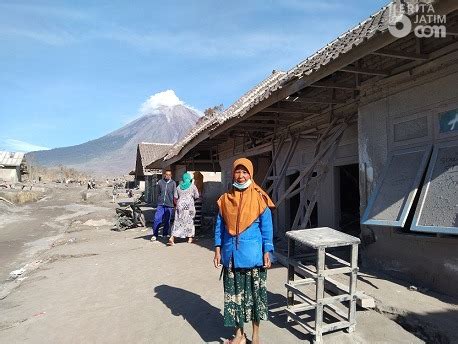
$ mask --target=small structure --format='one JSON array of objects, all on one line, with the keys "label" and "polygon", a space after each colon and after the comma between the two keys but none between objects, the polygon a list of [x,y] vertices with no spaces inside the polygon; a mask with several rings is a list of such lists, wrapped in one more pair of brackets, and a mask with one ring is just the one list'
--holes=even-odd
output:
[{"label": "small structure", "polygon": [[14,152],[0,151],[0,179],[6,182],[11,183],[21,182],[21,176],[26,173],[25,162],[24,157],[24,153]]},{"label": "small structure", "polygon": [[[322,334],[340,329],[347,328],[349,333],[354,331],[356,323],[356,288],[358,268],[357,264],[358,256],[358,246],[360,239],[327,227],[290,231],[286,233],[288,240],[288,281],[285,285],[287,289],[287,306],[286,311],[289,317],[315,336],[314,343],[322,343]],[[315,269],[301,262],[301,256],[295,253],[296,243],[312,249],[315,263]],[[351,246],[350,263],[326,251],[329,248],[343,247]],[[339,274],[350,274],[349,286],[343,286],[329,277]],[[304,316],[305,312],[313,310],[315,313],[314,326],[311,326],[308,318]],[[302,288],[309,285],[314,286],[314,297],[306,293]],[[330,323],[325,323],[324,313],[329,313],[331,319],[338,320]],[[325,265],[326,257],[340,266],[330,268],[333,264]],[[294,280],[296,269],[304,278]],[[336,296],[326,295],[327,291],[335,294],[336,288],[338,291]],[[294,303],[294,296],[298,297],[302,302]],[[344,311],[343,303],[349,303]],[[333,286],[328,290],[329,285]]]}]

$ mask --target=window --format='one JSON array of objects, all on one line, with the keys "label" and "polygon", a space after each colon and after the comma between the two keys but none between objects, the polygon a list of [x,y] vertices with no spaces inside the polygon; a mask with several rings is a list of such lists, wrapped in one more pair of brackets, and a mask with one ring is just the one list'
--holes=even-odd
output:
[{"label": "window", "polygon": [[422,178],[431,153],[431,146],[424,146],[393,152],[388,160],[379,182],[372,193],[362,219],[361,223],[367,225],[373,225],[403,227],[405,223]]},{"label": "window", "polygon": [[439,122],[439,133],[447,133],[454,132],[458,131],[458,109],[454,109],[454,110],[449,111],[439,114],[438,120]]},{"label": "window", "polygon": [[450,141],[437,144],[434,149],[426,176],[425,181],[416,210],[411,227],[412,231],[452,234],[458,234],[458,141]]}]

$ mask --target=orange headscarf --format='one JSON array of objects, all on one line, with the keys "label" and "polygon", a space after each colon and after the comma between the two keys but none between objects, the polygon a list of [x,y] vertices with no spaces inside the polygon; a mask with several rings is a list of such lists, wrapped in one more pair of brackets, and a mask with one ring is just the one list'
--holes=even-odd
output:
[{"label": "orange headscarf", "polygon": [[251,185],[247,188],[243,190],[239,190],[234,187],[228,192],[224,193],[218,200],[217,202],[227,230],[232,235],[238,235],[249,227],[264,211],[267,207],[274,209],[275,205],[266,192],[261,189],[253,180],[253,166],[251,160],[244,158],[240,158],[233,163],[232,176],[234,176],[235,168],[240,165],[244,166],[250,174],[252,181]]}]

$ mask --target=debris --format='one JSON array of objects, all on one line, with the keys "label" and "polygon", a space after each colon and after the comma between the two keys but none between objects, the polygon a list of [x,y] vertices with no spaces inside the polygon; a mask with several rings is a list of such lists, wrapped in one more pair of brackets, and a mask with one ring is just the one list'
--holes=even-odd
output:
[{"label": "debris", "polygon": [[2,197],[0,197],[0,200],[5,202],[10,205],[14,206],[16,205],[12,202]]},{"label": "debris", "polygon": [[418,288],[417,287],[412,285],[411,287],[410,285],[408,289],[411,291],[418,291]]},{"label": "debris", "polygon": [[20,276],[26,271],[25,268],[20,268],[22,269],[15,270],[11,272],[10,273],[9,275],[11,279],[15,279]]}]

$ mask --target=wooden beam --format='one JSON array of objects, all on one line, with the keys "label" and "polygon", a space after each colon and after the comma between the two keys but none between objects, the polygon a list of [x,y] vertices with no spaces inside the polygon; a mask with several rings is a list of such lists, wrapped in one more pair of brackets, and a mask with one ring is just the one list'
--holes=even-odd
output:
[{"label": "wooden beam", "polygon": [[[274,132],[274,128],[262,128],[258,123],[257,127],[251,127],[237,126],[230,129],[230,132],[235,132],[233,131],[240,132],[263,132],[272,133]],[[242,136],[236,136],[239,137],[244,137]]]},{"label": "wooden beam", "polygon": [[275,120],[280,119],[278,115],[270,115],[267,114],[263,115],[256,115],[249,117],[249,120],[270,120],[277,121]]},{"label": "wooden beam", "polygon": [[282,136],[279,143],[277,147],[275,149],[274,140],[272,140],[272,151],[274,152],[271,163],[266,174],[264,179],[262,183],[262,188],[265,188],[269,177],[274,169],[275,166],[277,162],[278,157],[284,144],[286,140],[286,136]]},{"label": "wooden beam", "polygon": [[326,81],[319,81],[309,85],[310,87],[321,88],[341,89],[348,90],[357,90],[361,87],[355,85],[345,84],[338,83]]},{"label": "wooden beam", "polygon": [[276,128],[277,126],[276,124],[272,123],[254,123],[245,121],[237,125],[241,128],[239,129],[250,128]]},{"label": "wooden beam", "polygon": [[334,100],[328,99],[330,100],[315,98],[303,98],[299,96],[300,97],[289,97],[289,99],[285,99],[283,102],[295,103],[304,104],[322,104],[326,105],[333,104],[343,104],[346,102],[344,101],[338,100]]},{"label": "wooden beam", "polygon": [[280,107],[272,108],[271,107],[263,109],[261,113],[272,113],[291,114],[311,115],[320,114],[316,112],[310,112],[306,110],[308,109],[296,109],[278,108]]},{"label": "wooden beam", "polygon": [[275,124],[277,124],[281,125],[287,123],[291,123],[297,120],[301,120],[301,117],[296,118],[296,117],[291,118],[288,116],[283,116],[280,118],[274,118],[267,116],[252,116],[254,117],[250,117],[248,121],[241,122],[244,123],[257,123],[257,125],[263,124],[263,121],[275,121]]},{"label": "wooden beam", "polygon": [[279,206],[296,188],[299,183],[304,177],[313,172],[316,165],[334,144],[339,141],[339,137],[343,134],[348,125],[348,124],[344,122],[339,127],[337,131],[333,133],[333,134],[327,141],[325,148],[321,149],[318,153],[305,169],[301,171],[299,175],[296,179],[287,189],[277,201],[276,199],[276,205]]},{"label": "wooden beam", "polygon": [[341,72],[345,72],[358,74],[362,74],[380,76],[388,76],[390,75],[390,71],[376,70],[361,68],[359,68],[348,66],[341,69],[340,70]]},{"label": "wooden beam", "polygon": [[429,59],[429,55],[428,54],[408,53],[392,50],[382,49],[371,53],[372,55],[383,56],[384,56],[401,59],[414,60],[425,61]]},{"label": "wooden beam", "polygon": [[276,199],[280,182],[284,177],[286,175],[287,169],[292,158],[294,154],[294,152],[299,142],[298,138],[292,136],[291,139],[290,144],[286,153],[285,159],[282,164],[281,166],[279,176],[278,174],[279,179],[275,181],[274,182],[271,186],[267,192],[268,193],[272,192],[272,196]]}]

